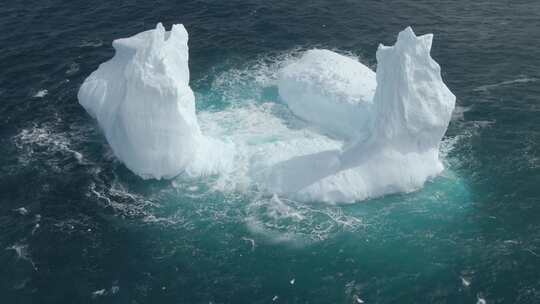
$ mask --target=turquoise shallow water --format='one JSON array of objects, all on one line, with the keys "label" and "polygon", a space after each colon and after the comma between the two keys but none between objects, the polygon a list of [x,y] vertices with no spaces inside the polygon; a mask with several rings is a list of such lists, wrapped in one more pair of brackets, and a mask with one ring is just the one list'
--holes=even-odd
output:
[{"label": "turquoise shallow water", "polygon": [[[539,4],[526,1],[458,1],[434,4],[424,1],[395,1],[391,3],[340,1],[317,1],[306,3],[255,1],[198,1],[137,3],[129,1],[84,3],[79,1],[10,1],[0,8],[0,258],[0,290],[4,303],[361,303],[474,303],[483,298],[489,303],[540,303],[540,188],[539,86],[540,48]],[[75,96],[84,78],[112,55],[111,40],[154,27],[159,20],[168,25],[183,22],[190,33],[190,68],[200,113],[223,111],[248,105],[255,110],[268,111],[280,117],[288,113],[279,102],[273,80],[280,65],[306,48],[323,47],[354,56],[374,68],[377,43],[392,44],[398,31],[411,24],[417,33],[435,33],[432,55],[442,66],[444,80],[456,95],[458,106],[442,146],[446,170],[421,190],[348,205],[305,204],[246,191],[223,192],[211,190],[212,180],[143,181],[115,160],[95,122],[79,106]]]}]

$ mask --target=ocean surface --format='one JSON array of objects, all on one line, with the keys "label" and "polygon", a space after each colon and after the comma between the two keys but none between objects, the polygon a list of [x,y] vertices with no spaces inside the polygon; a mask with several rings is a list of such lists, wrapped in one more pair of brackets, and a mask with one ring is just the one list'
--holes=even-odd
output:
[{"label": "ocean surface", "polygon": [[[116,1],[3,0],[0,11],[0,303],[470,303],[540,303],[540,2],[531,0],[385,1],[267,1],[251,0]],[[457,107],[441,148],[446,168],[442,175],[428,182],[422,190],[344,205],[305,203],[243,191],[215,191],[207,180],[144,181],[116,161],[98,125],[77,102],[77,92],[84,79],[102,63],[113,56],[112,40],[153,28],[160,21],[168,28],[175,23],[183,23],[189,32],[191,80],[199,112],[224,111],[243,104],[253,108],[242,115],[262,115],[279,103],[275,80],[277,70],[289,59],[310,48],[326,48],[358,58],[375,69],[375,52],[379,43],[393,44],[398,32],[410,24],[417,34],[434,33],[432,56],[441,64],[445,82],[457,97]],[[261,130],[273,128],[273,124],[255,126]]]}]

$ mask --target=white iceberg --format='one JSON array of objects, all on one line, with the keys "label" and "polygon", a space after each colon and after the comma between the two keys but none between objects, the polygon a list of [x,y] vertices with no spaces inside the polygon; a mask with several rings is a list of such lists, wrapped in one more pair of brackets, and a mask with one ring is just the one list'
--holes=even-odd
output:
[{"label": "white iceberg", "polygon": [[377,74],[354,59],[326,50],[311,50],[280,71],[277,83],[279,94],[292,113],[314,127],[318,131],[292,129],[263,108],[238,107],[218,112],[204,112],[199,115],[206,134],[201,131],[195,109],[194,96],[189,84],[187,33],[182,25],[174,25],[169,33],[159,23],[155,30],[146,31],[129,38],[113,41],[116,55],[88,77],[79,91],[79,101],[90,114],[96,118],[116,156],[131,170],[144,178],[171,178],[184,172],[194,175],[218,174],[225,188],[231,185],[237,190],[253,188],[306,201],[350,202],[397,192],[413,191],[441,172],[443,166],[439,158],[439,145],[450,120],[455,98],[442,81],[438,64],[430,57],[432,35],[416,36],[410,27],[401,32],[394,47],[380,46],[377,52]]},{"label": "white iceberg", "polygon": [[[169,33],[159,23],[155,29],[143,32],[128,38],[112,41],[116,56],[104,63],[83,82],[78,94],[79,102],[91,116],[97,119],[114,153],[129,169],[144,178],[171,178],[183,172],[190,172],[194,174],[211,174],[216,172],[229,161],[230,149],[218,141],[207,138],[202,135],[196,116],[194,95],[189,85],[188,48],[188,34],[183,25],[174,25]],[[217,153],[223,154],[216,158]]]},{"label": "white iceberg", "polygon": [[[372,117],[368,124],[354,124],[350,126],[364,126],[359,134],[367,134],[357,138],[355,142],[340,150],[326,151],[294,158],[280,163],[268,169],[263,178],[271,192],[290,194],[302,200],[319,200],[333,202],[350,202],[397,192],[406,192],[418,189],[430,178],[439,174],[443,169],[443,165],[439,158],[439,144],[448,126],[455,103],[455,97],[446,86],[441,78],[440,67],[430,56],[432,34],[417,37],[410,27],[399,33],[395,46],[378,46],[377,57],[376,90],[371,107],[363,107],[364,112],[362,117]],[[294,103],[296,108],[310,107],[312,103],[319,103],[321,96],[317,96],[313,99],[302,99],[302,94],[293,95],[298,100],[290,101],[290,94],[281,94],[282,98],[289,104]],[[345,87],[354,80],[331,77],[323,77],[316,86],[323,87]],[[349,94],[341,91],[324,102],[352,99],[358,95],[357,90],[350,90]],[[333,113],[345,112],[349,105],[335,101]],[[320,117],[310,117],[310,120],[321,122],[325,119],[326,112],[319,112]],[[363,66],[356,66],[357,73],[349,72],[340,76],[365,73]],[[287,87],[293,86],[297,83],[291,77],[286,77]],[[322,75],[336,74],[334,66],[329,66],[330,72]],[[346,118],[336,117],[344,121]]]}]

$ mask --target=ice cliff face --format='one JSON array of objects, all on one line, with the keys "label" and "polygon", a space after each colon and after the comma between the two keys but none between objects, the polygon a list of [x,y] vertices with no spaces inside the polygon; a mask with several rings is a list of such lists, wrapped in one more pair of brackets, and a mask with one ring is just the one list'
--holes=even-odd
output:
[{"label": "ice cliff face", "polygon": [[[112,59],[104,63],[86,79],[79,91],[78,98],[80,103],[90,115],[97,119],[115,155],[132,171],[144,178],[171,178],[187,170],[212,173],[216,162],[213,157],[199,161],[199,157],[206,155],[207,146],[217,145],[218,150],[222,149],[218,142],[205,138],[201,133],[195,112],[194,95],[189,85],[188,48],[188,34],[183,25],[174,25],[169,33],[159,23],[155,29],[143,32],[131,37],[115,40],[113,46],[116,52]],[[206,161],[206,166],[200,163]]]},{"label": "ice cliff face", "polygon": [[[304,201],[350,202],[397,192],[413,191],[441,172],[443,166],[439,158],[439,144],[450,120],[456,99],[443,82],[439,66],[430,56],[432,35],[416,36],[410,27],[401,32],[394,46],[379,46],[377,53],[377,74],[354,59],[326,50],[311,50],[280,71],[277,84],[281,99],[295,115],[306,121],[319,132],[315,136],[312,131],[288,130],[286,124],[280,124],[280,134],[260,127],[250,131],[249,126],[265,125],[271,119],[264,115],[246,116],[250,109],[221,113],[204,113],[202,121],[212,125],[214,139],[202,134],[196,114],[194,96],[189,84],[187,33],[182,25],[175,25],[169,33],[159,23],[155,29],[112,42],[117,54],[110,60],[103,64],[85,80],[79,92],[79,101],[91,116],[96,118],[116,156],[132,171],[144,178],[171,178],[181,173],[192,175],[216,174],[227,177],[222,185],[235,184],[230,178],[240,181],[264,192],[285,195]],[[234,112],[250,118],[247,122],[238,117],[238,127],[230,126],[235,120],[223,120]],[[239,134],[228,134],[219,130],[230,130]],[[259,123],[253,121],[257,116],[263,121]]]}]

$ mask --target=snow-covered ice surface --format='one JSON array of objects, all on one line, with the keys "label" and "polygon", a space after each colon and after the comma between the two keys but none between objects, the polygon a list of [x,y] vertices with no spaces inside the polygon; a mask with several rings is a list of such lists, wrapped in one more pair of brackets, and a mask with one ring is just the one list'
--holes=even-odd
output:
[{"label": "snow-covered ice surface", "polygon": [[377,52],[377,74],[354,59],[326,50],[311,50],[282,68],[276,82],[280,97],[286,106],[270,102],[255,107],[247,105],[232,106],[221,111],[195,113],[195,99],[189,84],[187,33],[182,25],[175,25],[169,33],[159,24],[155,29],[113,42],[116,52],[114,58],[103,64],[85,82],[79,91],[79,101],[92,116],[96,118],[115,154],[131,170],[144,178],[171,178],[185,172],[189,176],[216,175],[214,186],[223,191],[238,190],[254,190],[281,195],[303,201],[350,202],[397,192],[406,192],[418,189],[430,178],[440,173],[444,167],[439,159],[439,145],[450,120],[455,98],[442,81],[438,64],[430,57],[432,35],[416,36],[410,27],[401,32],[394,46],[380,46]]}]

